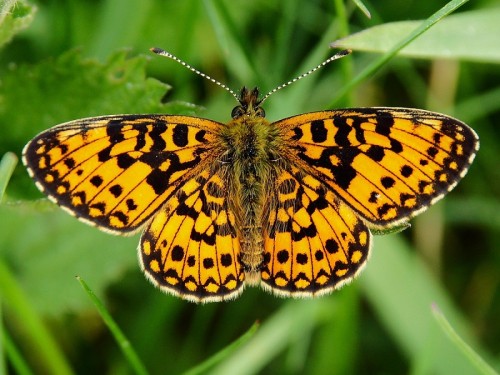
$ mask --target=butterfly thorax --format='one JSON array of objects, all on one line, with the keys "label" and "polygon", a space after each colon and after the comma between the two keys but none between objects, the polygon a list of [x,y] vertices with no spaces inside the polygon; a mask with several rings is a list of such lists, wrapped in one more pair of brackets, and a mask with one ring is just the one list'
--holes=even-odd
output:
[{"label": "butterfly thorax", "polygon": [[241,241],[241,263],[246,274],[246,282],[255,283],[260,282],[260,268],[263,262],[263,236],[262,221],[265,199],[269,196],[268,185],[277,168],[276,160],[279,153],[279,130],[264,118],[264,111],[259,106],[258,93],[257,88],[251,91],[243,88],[241,92],[240,106],[236,107],[232,113],[233,118],[222,131],[222,138],[224,142],[224,158],[222,162],[227,165],[227,181],[230,192],[229,196],[234,198],[229,203],[235,215],[236,225]]}]

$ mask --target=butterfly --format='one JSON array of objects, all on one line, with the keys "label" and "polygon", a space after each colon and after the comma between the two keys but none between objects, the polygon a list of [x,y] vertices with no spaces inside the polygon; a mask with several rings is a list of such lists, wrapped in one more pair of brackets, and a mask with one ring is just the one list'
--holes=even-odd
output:
[{"label": "butterfly", "polygon": [[[77,218],[109,233],[128,234],[143,230],[139,247],[140,264],[150,281],[164,291],[190,301],[203,302],[228,300],[237,297],[247,285],[259,285],[277,296],[306,297],[324,295],[353,280],[369,259],[373,232],[388,232],[407,228],[409,220],[443,197],[464,177],[479,147],[478,137],[472,129],[459,120],[440,114],[419,109],[374,107],[330,110],[301,114],[274,122],[266,120],[262,102],[282,85],[261,99],[258,89],[243,88],[236,97],[239,103],[231,112],[232,120],[225,124],[197,117],[177,115],[115,115],[87,118],[61,124],[39,134],[24,147],[23,160],[37,187],[53,201]],[[155,53],[177,59],[163,50],[153,49]],[[349,53],[344,51],[329,60]],[[180,62],[197,73],[205,75]]]}]

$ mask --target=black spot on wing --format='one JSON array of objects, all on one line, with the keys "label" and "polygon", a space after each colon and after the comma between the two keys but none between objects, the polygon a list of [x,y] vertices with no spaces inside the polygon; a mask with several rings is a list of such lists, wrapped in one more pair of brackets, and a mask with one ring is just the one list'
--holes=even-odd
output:
[{"label": "black spot on wing", "polygon": [[401,174],[402,176],[407,178],[411,176],[413,172],[413,168],[407,165],[404,165],[401,169]]},{"label": "black spot on wing", "polygon": [[178,124],[174,126],[173,131],[173,141],[176,146],[181,147],[185,147],[188,143],[188,128],[186,125],[182,124]]},{"label": "black spot on wing", "polygon": [[313,142],[318,143],[322,143],[326,141],[328,132],[326,128],[323,120],[313,120],[311,124],[311,130],[312,138]]},{"label": "black spot on wing", "polygon": [[166,147],[166,143],[162,136],[166,130],[166,127],[165,127],[163,122],[159,121],[155,123],[153,128],[149,133],[149,135],[153,142],[153,144],[151,147],[151,151],[155,151],[158,152],[164,151]]},{"label": "black spot on wing", "polygon": [[321,250],[317,250],[314,255],[316,260],[319,261],[320,261],[324,258],[324,254]]},{"label": "black spot on wing", "polygon": [[[360,150],[354,147],[330,147],[323,149],[319,158],[312,158],[306,154],[305,149],[302,149],[300,146],[295,148],[299,157],[306,162],[309,166],[324,168],[329,170],[333,176],[333,181],[343,189],[348,189],[349,186],[352,180],[356,177],[357,173],[355,169],[352,165],[354,158],[362,152]],[[339,159],[339,163],[335,165],[331,162],[330,157],[332,156]]]},{"label": "black spot on wing", "polygon": [[192,255],[190,255],[187,260],[187,263],[189,267],[194,267],[196,264],[196,257]]},{"label": "black spot on wing", "polygon": [[185,255],[184,249],[180,246],[178,245],[176,245],[172,248],[171,255],[172,260],[177,262],[182,261]]},{"label": "black spot on wing", "polygon": [[98,175],[94,175],[90,180],[90,182],[93,186],[97,187],[100,187],[103,182],[103,178]]},{"label": "black spot on wing", "polygon": [[114,144],[121,142],[125,139],[124,137],[124,133],[122,130],[123,125],[122,120],[123,119],[110,119],[106,128],[106,132],[109,138],[111,143]]},{"label": "black spot on wing", "polygon": [[400,153],[403,151],[403,147],[401,143],[400,142],[396,140],[391,138],[390,142],[391,146],[391,150],[396,153]]},{"label": "black spot on wing", "polygon": [[200,130],[196,132],[195,138],[196,140],[201,143],[205,143],[206,141],[205,137],[206,133],[206,131],[204,130]]},{"label": "black spot on wing", "polygon": [[308,263],[308,258],[307,254],[303,253],[298,253],[296,256],[296,262],[299,264],[304,265]]},{"label": "black spot on wing", "polygon": [[231,254],[227,253],[223,254],[221,254],[221,265],[224,267],[228,267],[232,265],[233,263]]},{"label": "black spot on wing", "polygon": [[67,167],[71,169],[75,167],[76,164],[73,158],[66,158],[65,160],[64,158],[64,163]]},{"label": "black spot on wing", "polygon": [[335,253],[339,250],[339,245],[337,241],[333,239],[328,239],[325,243],[325,247],[326,251],[330,254],[334,254]]},{"label": "black spot on wing", "polygon": [[352,127],[348,125],[345,117],[340,116],[336,116],[335,118],[334,116],[334,126],[337,127],[337,131],[334,138],[335,139],[335,143],[340,147],[350,146],[351,144],[348,138],[349,134],[352,130]]},{"label": "black spot on wing", "polygon": [[146,178],[146,182],[152,187],[156,194],[160,195],[167,189],[168,185],[169,174],[158,169],[153,169]]},{"label": "black spot on wing", "polygon": [[99,162],[105,162],[111,159],[111,151],[113,146],[111,145],[106,147],[97,153]]},{"label": "black spot on wing", "polygon": [[376,122],[375,131],[379,134],[387,136],[389,136],[392,128],[394,124],[394,120],[393,116],[386,112],[377,112],[376,115]]},{"label": "black spot on wing", "polygon": [[116,198],[120,196],[122,194],[123,190],[123,189],[120,185],[116,184],[109,188],[110,193]]},{"label": "black spot on wing", "polygon": [[298,127],[296,127],[292,129],[294,133],[294,135],[290,138],[293,140],[300,140],[303,136],[303,131]]},{"label": "black spot on wing", "polygon": [[214,267],[214,262],[212,258],[204,258],[203,261],[203,267],[206,269],[210,269]]},{"label": "black spot on wing", "polygon": [[126,200],[126,204],[129,211],[131,211],[137,209],[138,206],[136,204],[133,199],[130,198]]},{"label": "black spot on wing", "polygon": [[395,185],[395,181],[393,178],[386,176],[384,177],[382,177],[380,181],[381,181],[382,186],[386,189],[388,189]]},{"label": "black spot on wing", "polygon": [[385,155],[385,152],[383,147],[376,145],[372,145],[368,150],[366,153],[366,155],[372,159],[373,161],[378,162],[382,161]]},{"label": "black spot on wing", "polygon": [[124,153],[117,156],[117,163],[120,168],[125,169],[129,168],[135,161],[135,159],[129,155],[125,153]]},{"label": "black spot on wing", "polygon": [[430,146],[427,150],[427,154],[432,158],[434,158],[438,153],[439,152],[437,148]]},{"label": "black spot on wing", "polygon": [[289,258],[289,252],[286,250],[284,249],[277,252],[277,259],[280,264],[284,264],[288,262]]}]

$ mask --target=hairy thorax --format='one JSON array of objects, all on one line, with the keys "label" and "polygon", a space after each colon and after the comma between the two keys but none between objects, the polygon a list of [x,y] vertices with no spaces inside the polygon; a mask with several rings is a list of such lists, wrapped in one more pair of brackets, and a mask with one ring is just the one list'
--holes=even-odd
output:
[{"label": "hairy thorax", "polygon": [[260,268],[263,263],[263,225],[262,221],[266,199],[270,197],[269,183],[276,174],[279,167],[278,157],[279,151],[278,130],[263,117],[244,115],[228,123],[222,132],[222,138],[225,142],[224,148],[226,152],[220,163],[228,165],[226,179],[230,192],[229,197],[233,197],[229,203],[235,215],[236,225],[241,241],[241,262],[245,272],[247,282],[253,284],[260,282]]}]

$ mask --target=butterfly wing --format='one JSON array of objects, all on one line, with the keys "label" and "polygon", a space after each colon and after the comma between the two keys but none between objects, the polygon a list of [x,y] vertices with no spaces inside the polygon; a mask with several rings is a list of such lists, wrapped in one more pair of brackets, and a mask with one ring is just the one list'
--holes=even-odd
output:
[{"label": "butterfly wing", "polygon": [[465,174],[478,148],[478,137],[468,126],[455,119],[427,111],[395,108],[367,108],[317,112],[292,117],[271,124],[279,129],[286,154],[280,155],[283,168],[278,175],[276,186],[271,190],[263,223],[268,223],[264,231],[264,263],[261,274],[264,287],[280,295],[305,296],[327,293],[353,278],[362,268],[369,256],[371,237],[369,229],[384,229],[404,226],[408,219],[422,211],[453,188]]},{"label": "butterfly wing", "polygon": [[306,175],[296,167],[292,166],[289,171],[284,170],[280,173],[268,205],[268,224],[264,234],[264,263],[261,273],[263,287],[278,295],[299,297],[325,294],[337,288],[352,279],[362,268],[368,258],[371,244],[371,234],[362,220],[330,190],[325,188],[323,184],[311,175]]},{"label": "butterfly wing", "polygon": [[195,302],[219,301],[234,298],[242,292],[244,276],[240,263],[240,245],[235,227],[235,218],[228,206],[227,183],[221,173],[213,169],[221,166],[215,163],[210,170],[205,170],[186,182],[157,215],[149,223],[141,239],[140,248],[140,257],[144,271],[153,284],[170,293]]},{"label": "butterfly wing", "polygon": [[281,129],[286,148],[291,153],[287,157],[296,165],[322,182],[369,223],[371,228],[383,229],[401,225],[439,199],[452,189],[466,173],[479,147],[478,138],[472,129],[458,120],[439,114],[422,110],[398,108],[360,108],[309,113],[279,121],[273,124]]},{"label": "butterfly wing", "polygon": [[144,115],[121,115],[89,118],[70,122],[57,126],[40,134],[27,144],[23,152],[23,160],[39,189],[48,195],[52,200],[78,218],[104,230],[116,233],[126,233],[135,231],[152,216],[191,174],[196,166],[209,160],[216,132],[221,124],[208,120],[184,116]]}]

